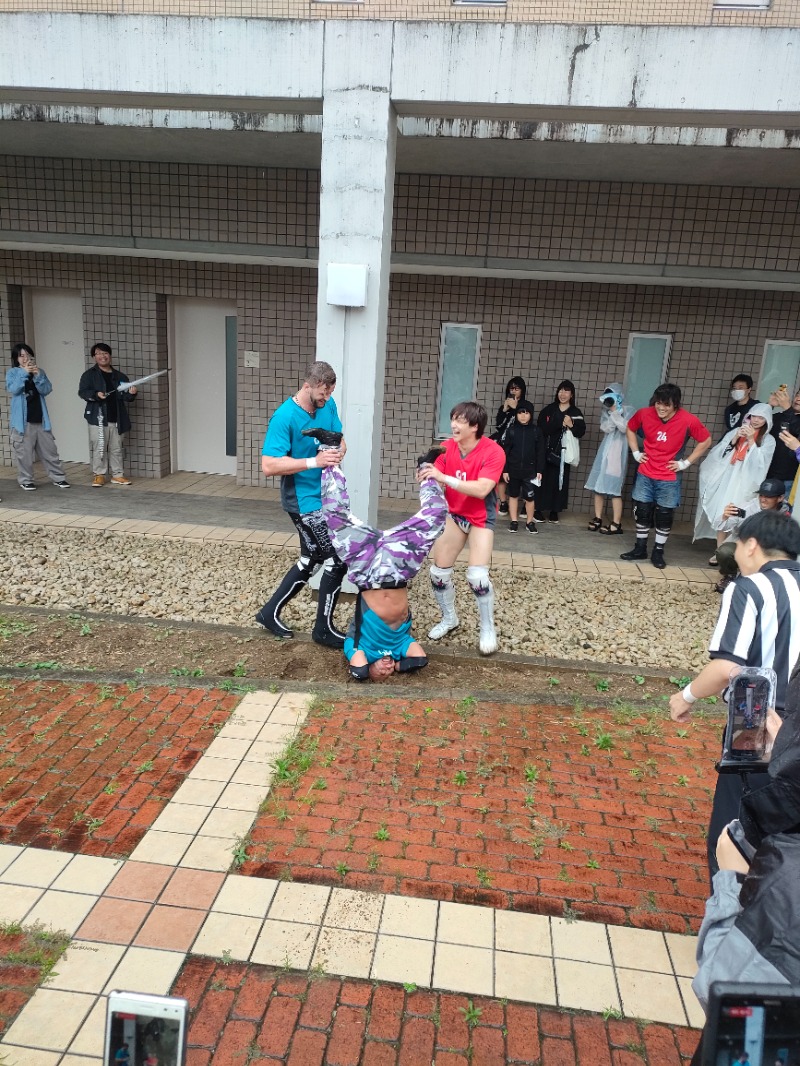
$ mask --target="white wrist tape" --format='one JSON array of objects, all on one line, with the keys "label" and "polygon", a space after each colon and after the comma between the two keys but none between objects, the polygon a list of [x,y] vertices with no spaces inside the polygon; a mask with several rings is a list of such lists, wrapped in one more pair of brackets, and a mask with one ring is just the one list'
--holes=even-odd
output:
[{"label": "white wrist tape", "polygon": [[316,456],[306,459],[306,467],[309,469],[317,468],[318,465]]},{"label": "white wrist tape", "polygon": [[691,463],[688,459],[683,459],[678,462],[678,467],[681,472],[686,470],[690,467]]},{"label": "white wrist tape", "polygon": [[632,454],[637,463],[641,463],[643,456],[643,452],[639,450],[634,450]]},{"label": "white wrist tape", "polygon": [[456,477],[449,475],[444,475],[444,482],[446,486],[452,489],[459,489],[461,483]]},{"label": "white wrist tape", "polygon": [[682,693],[682,697],[686,703],[693,704],[699,699],[692,692],[690,683],[683,689]]}]

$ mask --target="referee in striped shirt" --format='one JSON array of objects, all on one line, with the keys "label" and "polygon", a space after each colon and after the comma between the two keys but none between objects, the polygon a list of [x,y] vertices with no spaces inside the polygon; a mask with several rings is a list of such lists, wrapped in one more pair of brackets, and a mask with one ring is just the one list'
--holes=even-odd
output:
[{"label": "referee in striped shirt", "polygon": [[[671,717],[675,722],[688,723],[692,705],[697,700],[724,692],[737,667],[771,667],[777,674],[775,708],[782,718],[788,681],[800,655],[800,525],[789,517],[771,510],[758,513],[745,520],[738,529],[735,557],[741,575],[723,594],[718,620],[709,646],[710,662],[684,690],[673,695],[669,704]],[[744,781],[738,773],[718,775],[707,842],[711,877],[717,872],[716,845],[722,829],[738,816]],[[754,791],[770,781],[766,773],[748,774],[748,788]]]}]

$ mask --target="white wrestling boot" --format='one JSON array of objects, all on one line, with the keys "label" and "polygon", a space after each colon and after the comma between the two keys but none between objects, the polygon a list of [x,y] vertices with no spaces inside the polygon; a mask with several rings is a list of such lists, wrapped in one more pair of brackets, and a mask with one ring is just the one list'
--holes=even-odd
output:
[{"label": "white wrestling boot", "polygon": [[479,613],[479,650],[482,655],[490,655],[497,651],[497,639],[493,616],[494,600],[494,593],[493,588],[490,584],[488,591],[476,595]]},{"label": "white wrestling boot", "polygon": [[455,610],[455,585],[451,582],[443,588],[433,587],[434,595],[442,613],[442,619],[430,629],[428,636],[430,640],[441,640],[445,635],[459,626],[459,620]]}]

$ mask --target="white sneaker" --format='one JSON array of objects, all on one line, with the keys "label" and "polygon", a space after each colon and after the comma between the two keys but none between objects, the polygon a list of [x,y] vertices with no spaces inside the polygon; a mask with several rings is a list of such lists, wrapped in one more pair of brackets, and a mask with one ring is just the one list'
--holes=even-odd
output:
[{"label": "white sneaker", "polygon": [[457,616],[453,615],[450,621],[443,619],[431,628],[428,634],[428,638],[434,640],[442,639],[445,635],[458,627],[459,623]]},{"label": "white sneaker", "polygon": [[490,655],[496,652],[497,648],[497,639],[494,625],[488,626],[481,624],[479,638],[479,650],[482,655]]}]

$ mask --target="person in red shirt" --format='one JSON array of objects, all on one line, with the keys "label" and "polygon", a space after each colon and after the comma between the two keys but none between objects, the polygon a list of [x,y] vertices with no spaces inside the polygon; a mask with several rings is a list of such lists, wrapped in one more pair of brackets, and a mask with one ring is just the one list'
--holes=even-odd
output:
[{"label": "person in red shirt", "polygon": [[[632,495],[634,503],[633,511],[636,527],[636,542],[634,548],[619,557],[624,560],[647,559],[649,530],[655,525],[655,541],[650,560],[657,569],[665,569],[664,548],[672,526],[674,511],[680,503],[681,481],[678,475],[696,463],[711,447],[711,434],[700,420],[681,407],[681,389],[675,384],[662,384],[654,391],[651,407],[639,409],[629,421],[627,427],[627,441],[635,460],[639,464]],[[697,443],[688,458],[677,459],[684,447],[688,435]],[[639,440],[635,432],[640,429],[644,432],[643,450],[639,450]]]},{"label": "person in red shirt", "polygon": [[487,422],[487,411],[474,401],[456,404],[450,413],[452,438],[445,442],[445,451],[432,466],[424,466],[418,473],[419,481],[429,476],[444,486],[449,511],[444,531],[434,546],[430,574],[434,594],[442,613],[442,620],[429,631],[429,639],[439,640],[460,624],[455,609],[455,589],[452,578],[453,565],[466,543],[469,550],[467,580],[476,598],[480,622],[479,651],[486,656],[498,649],[493,612],[494,593],[489,574],[496,513],[496,485],[501,479],[505,463],[505,453],[500,445],[483,435]]}]

